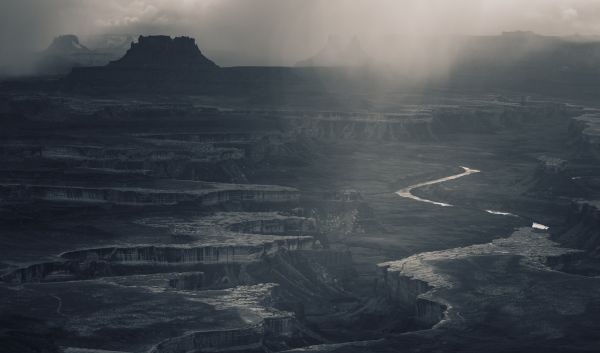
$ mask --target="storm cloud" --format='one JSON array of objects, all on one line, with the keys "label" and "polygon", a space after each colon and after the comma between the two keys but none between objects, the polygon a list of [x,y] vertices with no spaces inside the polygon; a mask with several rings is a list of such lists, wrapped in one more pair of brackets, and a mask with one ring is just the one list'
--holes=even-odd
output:
[{"label": "storm cloud", "polygon": [[543,34],[556,35],[584,34],[593,35],[600,34],[600,2],[583,0],[322,0],[140,0],[136,1],[120,0],[5,0],[0,3],[0,25],[1,63],[18,60],[23,53],[43,50],[56,35],[70,33],[81,36],[114,33],[188,35],[196,38],[202,50],[212,56],[227,57],[232,64],[261,65],[289,65],[312,54],[322,46],[329,35],[357,36],[366,48],[375,52],[383,46],[380,39],[392,35],[416,39],[428,36],[471,34],[476,35],[497,34],[503,31],[528,30]]}]

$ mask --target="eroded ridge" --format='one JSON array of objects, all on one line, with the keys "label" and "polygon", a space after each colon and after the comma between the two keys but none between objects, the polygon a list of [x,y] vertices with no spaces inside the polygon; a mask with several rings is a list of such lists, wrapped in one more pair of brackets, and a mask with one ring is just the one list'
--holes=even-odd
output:
[{"label": "eroded ridge", "polygon": [[390,296],[396,297],[400,302],[420,301],[424,301],[430,305],[438,304],[436,309],[425,310],[425,319],[430,322],[436,318],[440,319],[438,324],[448,324],[452,319],[460,323],[463,319],[458,311],[453,310],[452,299],[439,293],[464,284],[465,279],[455,274],[448,274],[442,270],[445,264],[450,261],[463,260],[485,257],[493,258],[498,256],[519,257],[522,264],[540,271],[552,271],[545,265],[548,259],[556,258],[566,255],[580,252],[580,250],[564,248],[557,243],[549,239],[549,234],[535,230],[535,228],[520,228],[506,238],[500,238],[488,243],[444,250],[421,253],[399,260],[382,263],[378,265],[382,270],[386,286]]}]

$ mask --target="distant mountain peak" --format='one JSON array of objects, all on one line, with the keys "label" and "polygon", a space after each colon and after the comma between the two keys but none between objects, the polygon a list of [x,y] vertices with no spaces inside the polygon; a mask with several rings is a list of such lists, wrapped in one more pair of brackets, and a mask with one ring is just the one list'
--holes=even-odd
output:
[{"label": "distant mountain peak", "polygon": [[53,41],[50,45],[44,52],[45,54],[60,55],[68,55],[80,53],[88,53],[92,51],[80,43],[78,37],[72,34],[66,34],[55,37]]}]

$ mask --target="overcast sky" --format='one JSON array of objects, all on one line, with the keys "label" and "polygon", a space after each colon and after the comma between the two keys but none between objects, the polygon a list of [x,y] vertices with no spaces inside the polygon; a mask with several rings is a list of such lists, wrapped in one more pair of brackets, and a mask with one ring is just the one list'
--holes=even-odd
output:
[{"label": "overcast sky", "polygon": [[196,38],[201,49],[209,53],[228,52],[245,56],[247,60],[262,64],[288,64],[305,57],[321,47],[329,34],[349,36],[356,35],[364,42],[390,34],[413,36],[448,34],[493,34],[514,30],[529,30],[544,34],[565,35],[577,33],[600,35],[600,1],[596,0],[138,0],[0,0],[0,54],[6,59],[19,50],[42,50],[58,34],[73,33],[81,36],[90,34],[113,33],[189,35]]}]

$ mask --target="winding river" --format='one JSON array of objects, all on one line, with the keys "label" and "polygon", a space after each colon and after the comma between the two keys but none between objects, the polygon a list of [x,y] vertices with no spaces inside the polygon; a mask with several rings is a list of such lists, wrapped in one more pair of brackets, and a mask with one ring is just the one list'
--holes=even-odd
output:
[{"label": "winding river", "polygon": [[[446,203],[425,199],[412,194],[412,190],[426,186],[440,183],[456,179],[480,172],[480,170],[468,168],[469,167],[460,166],[464,171],[461,173],[437,179],[408,186],[395,192],[400,197],[411,199],[417,201],[431,204],[444,207],[452,207],[453,205]],[[497,211],[488,209],[483,211],[495,215],[516,217],[520,216],[507,212]],[[540,223],[533,222],[531,227],[540,230],[547,230],[550,228]]]},{"label": "winding river", "polygon": [[[399,260],[385,262],[378,265],[388,272],[396,272],[401,276],[426,283],[433,289],[418,295],[432,301],[441,303],[445,307],[443,318],[433,328],[448,324],[451,321],[466,321],[460,312],[444,299],[435,296],[435,291],[440,288],[451,288],[459,283],[451,275],[441,274],[436,270],[435,263],[441,260],[454,260],[471,256],[518,255],[534,263],[539,259],[554,256],[559,256],[576,250],[562,248],[549,239],[549,235],[545,231],[550,228],[533,220],[530,228],[518,228],[508,237],[495,239],[491,242],[441,250],[418,253]],[[444,207],[453,207],[451,204],[421,198],[412,194],[413,189],[456,179],[480,172],[479,170],[461,166],[464,172],[453,175],[412,185],[394,192],[400,197]],[[496,216],[526,218],[512,213],[487,209],[480,210]],[[546,234],[540,236],[536,231],[541,231]]]},{"label": "winding river", "polygon": [[461,166],[464,171],[458,174],[433,180],[420,183],[406,187],[395,192],[398,196],[411,199],[418,201],[432,204],[444,207],[451,207],[451,204],[424,199],[414,195],[410,192],[414,189],[447,181],[456,179],[472,174],[481,172],[479,170],[473,169],[467,167]]}]

